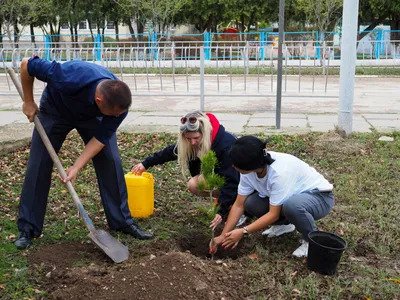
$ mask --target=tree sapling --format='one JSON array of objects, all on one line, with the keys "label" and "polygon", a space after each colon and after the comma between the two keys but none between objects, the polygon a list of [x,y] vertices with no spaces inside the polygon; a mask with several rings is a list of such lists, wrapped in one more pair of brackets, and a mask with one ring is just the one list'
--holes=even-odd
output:
[{"label": "tree sapling", "polygon": [[[218,211],[219,206],[214,204],[213,198],[212,194],[213,190],[220,189],[223,185],[225,181],[223,177],[215,173],[215,168],[217,164],[217,159],[216,155],[214,151],[210,150],[200,158],[201,162],[201,173],[205,179],[198,183],[199,190],[208,192],[210,197],[210,203],[211,207],[209,211],[212,211],[212,214],[208,214],[209,218],[211,218],[209,222],[213,219]],[[212,235],[211,239],[212,245],[214,242],[214,229],[212,229],[211,235]],[[212,258],[213,260],[213,253]]]}]

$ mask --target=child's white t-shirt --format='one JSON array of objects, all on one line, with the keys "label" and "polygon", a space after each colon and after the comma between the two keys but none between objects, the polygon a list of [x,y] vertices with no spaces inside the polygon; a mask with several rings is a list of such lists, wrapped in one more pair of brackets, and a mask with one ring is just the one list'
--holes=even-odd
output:
[{"label": "child's white t-shirt", "polygon": [[249,195],[256,191],[259,193],[260,197],[269,197],[270,205],[277,206],[281,205],[292,196],[315,189],[322,191],[331,191],[334,187],[324,177],[306,163],[295,156],[289,154],[270,151],[268,152],[275,161],[271,165],[267,165],[267,172],[266,176],[259,179],[255,171],[248,174],[240,174],[240,182],[238,188],[238,194],[245,196]]}]

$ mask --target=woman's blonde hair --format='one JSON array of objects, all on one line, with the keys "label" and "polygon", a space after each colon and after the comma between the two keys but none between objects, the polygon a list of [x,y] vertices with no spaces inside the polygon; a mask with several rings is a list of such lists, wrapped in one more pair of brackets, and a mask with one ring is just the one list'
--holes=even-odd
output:
[{"label": "woman's blonde hair", "polygon": [[[182,118],[186,118],[186,122],[180,125],[180,131],[178,135],[178,141],[175,147],[174,152],[178,157],[178,162],[181,168],[182,173],[185,177],[189,169],[189,161],[200,157],[211,149],[212,126],[208,117],[203,113],[199,111],[195,111],[187,114]],[[190,132],[199,132],[201,135],[201,140],[197,148],[193,148],[189,141],[185,138],[184,134]],[[189,119],[193,117],[197,119],[195,122],[191,123]]]}]

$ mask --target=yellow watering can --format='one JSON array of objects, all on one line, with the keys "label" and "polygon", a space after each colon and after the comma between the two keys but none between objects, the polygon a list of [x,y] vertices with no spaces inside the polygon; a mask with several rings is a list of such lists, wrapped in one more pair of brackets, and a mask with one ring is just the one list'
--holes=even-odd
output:
[{"label": "yellow watering can", "polygon": [[142,175],[137,175],[131,172],[124,175],[126,183],[128,196],[128,205],[132,216],[138,218],[145,218],[150,216],[154,211],[154,180],[152,174],[147,172],[142,173]]}]

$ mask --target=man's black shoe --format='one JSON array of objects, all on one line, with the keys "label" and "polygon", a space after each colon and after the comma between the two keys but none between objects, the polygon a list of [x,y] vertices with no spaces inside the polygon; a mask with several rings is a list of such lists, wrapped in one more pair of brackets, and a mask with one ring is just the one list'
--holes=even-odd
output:
[{"label": "man's black shoe", "polygon": [[24,232],[21,232],[19,237],[14,243],[17,249],[21,250],[26,249],[29,247],[33,238],[32,234],[29,232]]},{"label": "man's black shoe", "polygon": [[117,231],[120,231],[124,233],[129,234],[138,239],[143,240],[147,240],[155,238],[153,237],[155,236],[151,233],[147,233],[141,230],[136,224],[133,224],[126,227],[120,229]]}]

